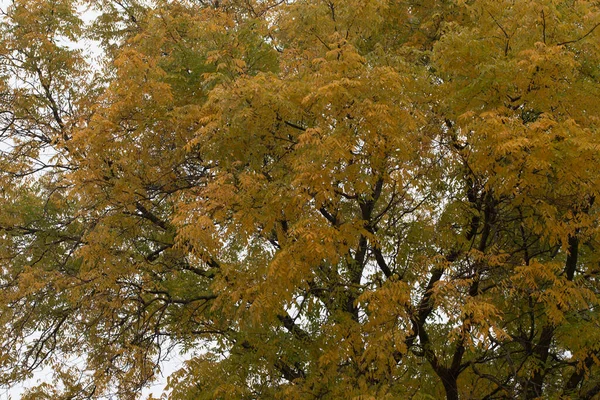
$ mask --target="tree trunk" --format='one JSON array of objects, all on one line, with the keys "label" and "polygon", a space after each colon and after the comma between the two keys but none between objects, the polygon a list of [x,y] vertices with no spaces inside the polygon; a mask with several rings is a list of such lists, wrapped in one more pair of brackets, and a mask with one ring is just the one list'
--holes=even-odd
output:
[{"label": "tree trunk", "polygon": [[446,400],[458,400],[459,398],[458,390],[457,381],[456,377],[455,377],[450,374],[444,374],[444,376],[441,376],[444,387],[446,394]]}]

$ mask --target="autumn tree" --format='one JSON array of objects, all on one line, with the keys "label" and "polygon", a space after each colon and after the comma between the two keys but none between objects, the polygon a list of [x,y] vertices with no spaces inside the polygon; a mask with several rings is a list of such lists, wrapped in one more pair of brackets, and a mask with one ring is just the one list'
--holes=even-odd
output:
[{"label": "autumn tree", "polygon": [[[600,274],[598,196],[600,189],[600,4],[591,1],[509,0],[432,1],[356,0],[170,0],[135,1],[13,0],[2,12],[0,54],[0,258],[0,382],[6,387],[28,378],[40,367],[52,367],[56,379],[27,391],[28,399],[136,398],[159,374],[162,360],[175,348],[186,350],[190,360],[169,377],[165,399],[322,399],[421,398],[474,399],[595,398],[600,392]],[[76,45],[86,40],[102,50],[93,57]]]}]

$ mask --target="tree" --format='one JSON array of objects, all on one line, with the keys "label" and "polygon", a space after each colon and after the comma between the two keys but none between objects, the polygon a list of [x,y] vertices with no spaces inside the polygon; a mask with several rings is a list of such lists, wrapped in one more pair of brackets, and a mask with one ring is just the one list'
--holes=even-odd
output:
[{"label": "tree", "polygon": [[[168,399],[239,398],[332,399],[345,398],[592,398],[600,392],[600,275],[598,207],[595,200],[600,188],[599,122],[600,108],[600,5],[589,1],[472,1],[315,0],[129,1],[14,0],[4,13],[0,51],[0,118],[2,125],[0,241],[2,295],[0,299],[0,383],[10,385],[29,377],[39,366],[52,366],[57,380],[30,390],[26,398],[134,398],[156,377],[165,355],[177,345],[190,352],[192,358],[169,378]],[[95,40],[103,50],[101,61],[90,59],[71,44],[85,38]],[[90,25],[82,22],[82,10],[88,6],[96,17]]]}]

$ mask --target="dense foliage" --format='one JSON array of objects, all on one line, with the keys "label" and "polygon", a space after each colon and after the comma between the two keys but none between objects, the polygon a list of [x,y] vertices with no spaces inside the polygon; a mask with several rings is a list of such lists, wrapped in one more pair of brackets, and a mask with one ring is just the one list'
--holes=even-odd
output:
[{"label": "dense foliage", "polygon": [[[510,0],[139,0],[14,0],[2,10],[0,50],[0,384],[11,386],[45,365],[55,369],[55,380],[28,391],[28,399],[134,398],[157,376],[162,360],[174,346],[186,350],[191,359],[168,379],[168,399],[437,399],[592,398],[600,392],[600,232],[597,196],[600,190],[600,7],[598,1]],[[93,58],[77,45],[86,39],[103,50]]]}]

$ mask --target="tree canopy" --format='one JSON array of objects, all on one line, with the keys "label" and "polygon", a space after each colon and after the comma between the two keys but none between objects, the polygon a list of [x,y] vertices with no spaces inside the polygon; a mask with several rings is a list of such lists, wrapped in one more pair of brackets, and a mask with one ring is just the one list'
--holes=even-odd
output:
[{"label": "tree canopy", "polygon": [[[162,359],[176,347],[187,351],[190,359],[168,378],[167,399],[474,399],[595,398],[600,392],[600,208],[595,200],[600,190],[600,8],[598,1],[510,0],[13,0],[2,10],[0,53],[0,385],[9,386],[28,378],[40,367],[52,367],[55,379],[27,391],[25,399],[135,399],[159,374]],[[93,57],[77,43],[94,42],[102,51]]]}]

